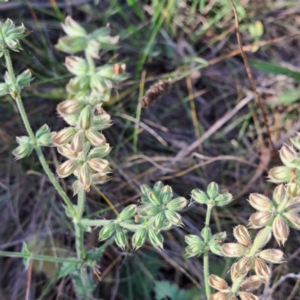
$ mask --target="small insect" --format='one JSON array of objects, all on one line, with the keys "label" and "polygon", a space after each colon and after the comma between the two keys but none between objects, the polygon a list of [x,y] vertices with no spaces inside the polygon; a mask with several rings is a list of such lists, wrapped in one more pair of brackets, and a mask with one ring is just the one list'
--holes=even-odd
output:
[{"label": "small insect", "polygon": [[218,243],[222,243],[223,241],[220,239],[214,238],[214,241]]},{"label": "small insect", "polygon": [[135,215],[134,218],[136,224],[140,223],[139,222],[139,218],[138,215]]},{"label": "small insect", "polygon": [[123,74],[126,68],[126,65],[124,64],[119,65],[121,64],[114,64],[113,69],[113,74],[118,75],[119,75]]}]

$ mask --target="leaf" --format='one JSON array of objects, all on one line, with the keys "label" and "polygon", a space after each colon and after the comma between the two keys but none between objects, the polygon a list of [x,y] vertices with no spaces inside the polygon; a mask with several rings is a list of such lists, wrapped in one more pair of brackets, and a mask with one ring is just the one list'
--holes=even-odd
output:
[{"label": "leaf", "polygon": [[257,60],[249,60],[250,65],[255,68],[263,72],[268,73],[274,74],[276,75],[280,74],[285,75],[299,82],[300,82],[300,72],[293,71],[287,68],[283,67],[270,63]]},{"label": "leaf", "polygon": [[300,99],[300,89],[293,89],[286,92],[280,96],[278,98],[275,102],[272,103],[273,106],[279,105],[283,105],[288,106],[294,103]]},{"label": "leaf", "polygon": [[188,290],[180,289],[176,284],[172,284],[166,281],[156,281],[155,284],[154,291],[156,296],[155,300],[163,300],[167,297],[171,300],[194,300],[199,299],[202,292],[195,288]]},{"label": "leaf", "polygon": [[58,278],[61,278],[66,276],[72,273],[79,268],[78,263],[64,262],[60,269],[59,273]]},{"label": "leaf", "polygon": [[23,259],[23,263],[25,267],[26,271],[28,269],[30,261],[30,256],[31,254],[26,243],[24,241],[23,243],[21,252],[24,256]]}]

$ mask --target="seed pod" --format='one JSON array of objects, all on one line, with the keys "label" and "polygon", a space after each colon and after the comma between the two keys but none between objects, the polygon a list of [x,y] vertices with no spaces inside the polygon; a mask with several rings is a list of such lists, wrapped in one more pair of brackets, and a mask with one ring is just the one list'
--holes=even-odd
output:
[{"label": "seed pod", "polygon": [[172,200],[167,204],[167,208],[172,211],[178,211],[183,209],[187,204],[187,200],[183,197],[178,197],[180,198],[176,198]]},{"label": "seed pod", "polygon": [[252,293],[242,292],[238,292],[238,294],[241,299],[242,300],[259,300],[259,298],[253,294]]},{"label": "seed pod", "polygon": [[65,20],[65,23],[62,23],[61,25],[63,29],[68,36],[81,36],[85,37],[87,34],[83,27],[81,26],[69,16],[67,16]]},{"label": "seed pod", "polygon": [[133,205],[130,205],[123,209],[121,213],[119,214],[117,219],[122,221],[127,220],[133,217],[136,213],[137,209],[137,205],[131,204]]},{"label": "seed pod", "polygon": [[204,245],[195,243],[196,244],[191,244],[186,247],[185,252],[186,250],[185,256],[188,258],[201,255],[203,253],[204,249]]},{"label": "seed pod", "polygon": [[87,192],[88,190],[89,192],[89,188],[91,184],[92,179],[92,175],[88,165],[86,164],[88,163],[84,163],[80,168],[79,173],[79,180],[85,188]]},{"label": "seed pod", "polygon": [[271,212],[259,212],[261,211],[251,214],[251,215],[249,219],[251,223],[255,228],[259,228],[265,226],[272,221],[273,215],[273,213]]},{"label": "seed pod", "polygon": [[87,130],[86,132],[86,136],[87,138],[93,146],[100,146],[105,142],[105,138],[104,135],[101,134],[92,130]]},{"label": "seed pod", "polygon": [[297,166],[297,154],[295,150],[290,146],[286,145],[283,145],[279,152],[280,153],[280,157],[285,166],[292,168],[298,167]]},{"label": "seed pod", "polygon": [[298,182],[290,182],[287,185],[287,187],[286,191],[289,196],[295,197],[299,195],[300,193],[300,186]]},{"label": "seed pod", "polygon": [[268,176],[270,181],[274,183],[282,183],[289,182],[291,178],[291,170],[289,167],[283,166],[278,166],[280,167],[275,167],[270,170]]},{"label": "seed pod", "polygon": [[209,300],[227,300],[228,293],[226,292],[219,292],[212,294],[209,298]]},{"label": "seed pod", "polygon": [[71,144],[71,149],[74,153],[78,153],[83,151],[84,145],[84,133],[82,131],[78,131],[74,136],[72,139]]},{"label": "seed pod", "polygon": [[252,193],[249,197],[249,202],[251,206],[257,210],[262,211],[268,211],[272,208],[272,204],[271,200],[267,197],[261,194],[256,193]]},{"label": "seed pod", "polygon": [[68,127],[63,129],[57,133],[52,137],[52,141],[55,145],[60,146],[64,145],[70,142],[76,133],[78,131],[72,127]]},{"label": "seed pod", "polygon": [[271,272],[269,268],[263,260],[259,258],[256,258],[255,260],[254,269],[256,274],[264,283],[268,284],[269,282],[269,278],[271,274]]},{"label": "seed pod", "polygon": [[149,185],[145,184],[143,184],[140,188],[143,195],[148,196],[149,194],[149,193],[153,192]]},{"label": "seed pod", "polygon": [[91,109],[89,105],[88,105],[83,109],[81,111],[79,117],[79,123],[78,121],[79,126],[82,130],[86,130],[89,129],[90,126],[92,121],[92,113]]},{"label": "seed pod", "polygon": [[176,226],[183,226],[182,219],[181,221],[181,216],[177,213],[173,211],[167,210],[165,211],[165,215],[169,222]]},{"label": "seed pod", "polygon": [[232,202],[233,199],[232,194],[231,194],[227,192],[226,193],[220,194],[214,199],[215,203],[216,206],[220,206],[221,207],[227,205],[231,202]]},{"label": "seed pod", "polygon": [[287,195],[286,194],[286,190],[284,184],[281,184],[277,186],[274,190],[273,195],[273,199],[276,204],[279,205],[282,203]]},{"label": "seed pod", "polygon": [[165,218],[165,214],[162,212],[158,213],[153,219],[153,226],[157,229],[159,230],[160,229],[163,227]]},{"label": "seed pod", "polygon": [[106,160],[98,158],[88,159],[88,163],[91,168],[97,172],[102,172],[109,168],[109,162]]},{"label": "seed pod", "polygon": [[159,206],[160,204],[161,206],[161,202],[159,198],[154,192],[150,192],[148,195],[149,200],[154,204]]},{"label": "seed pod", "polygon": [[57,147],[58,152],[62,155],[70,159],[76,159],[78,155],[78,153],[74,153],[72,149],[71,150],[71,146],[70,144],[66,144],[63,146]]},{"label": "seed pod", "polygon": [[139,228],[134,234],[132,237],[132,245],[135,250],[136,250],[142,246],[145,242],[147,235],[147,230],[144,228]]},{"label": "seed pod", "polygon": [[57,105],[57,110],[60,115],[63,116],[77,113],[83,108],[84,104],[81,102],[74,100],[65,100]]},{"label": "seed pod", "polygon": [[261,285],[262,283],[260,279],[257,275],[254,275],[247,278],[242,282],[241,287],[242,290],[247,292],[248,291],[252,291],[258,289]]},{"label": "seed pod", "polygon": [[100,241],[105,240],[107,239],[115,233],[116,229],[115,223],[113,222],[109,222],[108,224],[104,225],[102,229],[100,231],[99,235],[99,239]]},{"label": "seed pod", "polygon": [[217,290],[225,290],[229,289],[227,282],[223,279],[218,276],[214,275],[210,275],[208,278],[208,282],[210,286]]},{"label": "seed pod", "polygon": [[202,245],[203,249],[204,249],[205,244],[204,243],[200,237],[196,235],[186,235],[185,238],[186,243],[189,245],[196,244],[198,244]]},{"label": "seed pod", "polygon": [[242,245],[235,243],[226,243],[222,245],[222,251],[225,256],[230,257],[239,257],[245,254],[246,248]]},{"label": "seed pod", "polygon": [[295,229],[300,230],[300,219],[299,215],[294,213],[291,211],[292,212],[288,212],[284,214],[284,216],[288,222],[291,227]]},{"label": "seed pod", "polygon": [[21,136],[23,137],[17,137],[16,139],[19,146],[12,152],[16,159],[17,160],[25,157],[30,155],[33,149],[32,143],[30,137],[26,136]]},{"label": "seed pod", "polygon": [[238,243],[243,245],[247,247],[249,247],[251,244],[251,238],[249,233],[246,227],[241,225],[236,226],[233,231],[234,236],[238,242]]},{"label": "seed pod", "polygon": [[102,145],[94,148],[89,152],[88,157],[89,159],[98,158],[102,158],[108,155],[111,149],[110,145],[107,143],[103,143]]},{"label": "seed pod", "polygon": [[65,61],[65,65],[69,71],[70,72],[75,75],[83,75],[87,73],[88,71],[88,65],[85,59],[84,59],[80,57],[73,56],[69,57],[66,57]]},{"label": "seed pod", "polygon": [[164,186],[162,182],[160,181],[159,181],[155,183],[153,187],[153,191],[158,195],[160,195],[161,191],[162,190]]},{"label": "seed pod", "polygon": [[110,177],[105,173],[95,173],[97,174],[92,174],[92,184],[102,184],[108,181]]},{"label": "seed pod", "polygon": [[243,275],[247,274],[250,270],[252,262],[252,258],[250,257],[243,257],[237,262],[235,268],[238,273],[238,274]]},{"label": "seed pod", "polygon": [[217,184],[214,182],[213,182],[209,184],[207,188],[207,195],[211,198],[209,199],[213,200],[217,197],[219,192],[219,188]]},{"label": "seed pod", "polygon": [[158,206],[154,205],[149,203],[150,204],[145,204],[138,207],[138,212],[141,217],[147,217],[156,216],[159,212],[160,210]]},{"label": "seed pod", "polygon": [[150,240],[150,241],[155,248],[159,248],[163,249],[163,238],[161,234],[156,232],[150,227],[149,226],[148,232],[148,236]]},{"label": "seed pod", "polygon": [[277,249],[267,249],[265,250],[264,250],[259,253],[259,257],[263,259],[268,262],[273,263],[278,263],[278,264],[283,262],[284,254],[281,250]]},{"label": "seed pod", "polygon": [[280,246],[284,246],[289,234],[289,228],[286,222],[281,216],[277,216],[273,222],[273,233],[276,240],[279,245]]},{"label": "seed pod", "polygon": [[295,133],[298,135],[294,136],[296,137],[290,138],[290,141],[293,145],[294,146],[299,150],[300,150],[300,136],[299,132]]},{"label": "seed pod", "polygon": [[167,185],[165,186],[161,189],[160,195],[159,193],[160,202],[164,204],[166,204],[171,200],[173,196],[173,192],[171,187]]},{"label": "seed pod", "polygon": [[64,178],[69,176],[74,172],[78,165],[77,164],[74,160],[68,160],[66,161],[56,168],[56,173],[57,173],[59,177]]},{"label": "seed pod", "polygon": [[192,190],[192,199],[198,202],[199,203],[203,204],[207,202],[208,199],[207,194],[199,189],[196,189]]},{"label": "seed pod", "polygon": [[118,246],[123,250],[125,249],[126,243],[126,236],[124,232],[121,228],[117,227],[115,233],[115,241]]}]

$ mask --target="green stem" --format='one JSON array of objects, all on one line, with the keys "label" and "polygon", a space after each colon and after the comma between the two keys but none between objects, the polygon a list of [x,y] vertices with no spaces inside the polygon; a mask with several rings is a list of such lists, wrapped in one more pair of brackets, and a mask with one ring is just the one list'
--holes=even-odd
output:
[{"label": "green stem", "polygon": [[39,255],[31,253],[28,255],[25,254],[20,252],[0,251],[0,256],[5,257],[27,258],[29,258],[35,260],[45,261],[49,262],[60,263],[68,262],[73,263],[79,263],[80,261],[78,259],[74,258],[52,257],[54,256]]},{"label": "green stem", "polygon": [[[16,103],[26,130],[33,143],[36,152],[40,162],[46,174],[51,182],[70,210],[74,213],[74,209],[72,203],[51,171],[48,165],[42,152],[41,148],[38,144],[27,117],[23,104],[20,94],[18,91],[15,98]],[[6,62],[6,65],[11,82],[16,86],[16,80],[9,51],[5,49],[4,54]]]},{"label": "green stem", "polygon": [[112,220],[96,220],[82,219],[81,222],[82,225],[87,226],[102,226],[107,224]]},{"label": "green stem", "polygon": [[211,295],[211,290],[210,286],[208,282],[209,272],[209,253],[208,244],[209,240],[208,231],[210,222],[211,214],[213,206],[209,204],[208,203],[207,207],[205,223],[205,228],[206,228],[204,237],[205,249],[203,255],[203,267],[204,279],[206,296],[208,299]]},{"label": "green stem", "polygon": [[76,246],[76,250],[77,256],[79,260],[83,259],[85,254],[84,248],[83,237],[83,231],[80,227],[80,225],[84,209],[85,203],[85,198],[86,194],[84,190],[82,191],[80,191],[78,195],[78,202],[76,215],[76,219],[74,223],[75,229],[75,237],[76,241],[75,242]]},{"label": "green stem", "polygon": [[85,52],[86,59],[89,67],[89,71],[90,75],[93,75],[95,72],[95,65],[93,57],[89,54],[87,50]]}]

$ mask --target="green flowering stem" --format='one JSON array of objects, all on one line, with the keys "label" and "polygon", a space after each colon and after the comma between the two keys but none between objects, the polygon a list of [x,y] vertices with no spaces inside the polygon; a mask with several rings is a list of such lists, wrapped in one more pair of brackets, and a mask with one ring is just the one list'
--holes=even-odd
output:
[{"label": "green flowering stem", "polygon": [[95,65],[93,57],[91,56],[87,50],[85,50],[85,54],[87,62],[89,67],[89,71],[90,75],[93,75],[95,72]]},{"label": "green flowering stem", "polygon": [[[252,246],[247,256],[251,257],[252,256],[254,255],[264,242],[269,234],[272,230],[272,226],[266,226],[263,230],[259,238],[255,240],[255,242]],[[231,293],[232,295],[236,295],[239,289],[241,284],[247,275],[247,274],[244,275],[238,278],[234,281],[231,289]]]},{"label": "green flowering stem", "polygon": [[75,229],[75,237],[76,251],[78,259],[80,260],[84,258],[85,253],[83,241],[83,231],[80,227],[81,220],[84,209],[85,202],[85,198],[86,194],[84,190],[78,193],[78,201],[76,214],[76,218],[74,223]]},{"label": "green flowering stem", "polygon": [[87,219],[83,219],[79,222],[84,226],[93,226],[97,227],[98,226],[102,226],[107,224],[112,220],[93,220]]},{"label": "green flowering stem", "polygon": [[[205,234],[203,238],[205,244],[205,248],[203,254],[203,265],[204,279],[206,296],[208,299],[211,295],[211,290],[210,286],[208,282],[209,272],[209,252],[208,243],[209,241],[208,230],[205,230]],[[205,221],[205,228],[209,228],[210,221],[213,205],[209,204],[207,204],[206,218]]]},{"label": "green flowering stem", "polygon": [[266,226],[263,230],[259,238],[255,240],[255,242],[252,246],[247,256],[251,257],[252,256],[257,252],[257,250],[261,248],[262,244],[264,244],[265,241],[267,237],[272,230],[272,226]]},{"label": "green flowering stem", "polygon": [[[33,145],[38,157],[41,164],[46,174],[51,182],[70,210],[74,212],[73,206],[69,198],[66,194],[50,169],[47,163],[40,147],[38,144],[27,117],[23,104],[20,94],[20,91],[15,91],[16,93],[15,100],[22,119],[24,125],[28,134],[32,141]],[[16,87],[16,80],[9,51],[6,49],[4,52],[7,70],[11,81]],[[2,33],[1,29],[0,31],[1,35]]]},{"label": "green flowering stem", "polygon": [[231,295],[236,295],[239,289],[247,274],[244,275],[240,277],[236,278],[232,285],[231,290]]},{"label": "green flowering stem", "polygon": [[50,262],[57,263],[61,263],[68,262],[76,264],[74,263],[80,263],[80,261],[76,258],[70,258],[58,257],[42,255],[35,254],[31,253],[27,255],[23,253],[19,252],[1,251],[0,249],[0,256],[3,257],[8,257],[25,258],[29,258],[35,260]]}]

